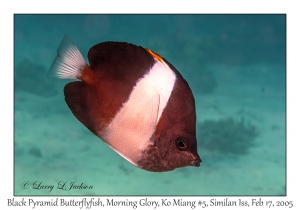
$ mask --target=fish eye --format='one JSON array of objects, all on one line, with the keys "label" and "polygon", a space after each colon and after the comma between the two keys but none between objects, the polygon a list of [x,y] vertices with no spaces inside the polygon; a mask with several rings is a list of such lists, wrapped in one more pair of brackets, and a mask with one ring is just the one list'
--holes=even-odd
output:
[{"label": "fish eye", "polygon": [[183,137],[179,137],[175,140],[175,144],[177,148],[178,149],[182,151],[186,150],[188,146],[187,141],[187,139]]}]

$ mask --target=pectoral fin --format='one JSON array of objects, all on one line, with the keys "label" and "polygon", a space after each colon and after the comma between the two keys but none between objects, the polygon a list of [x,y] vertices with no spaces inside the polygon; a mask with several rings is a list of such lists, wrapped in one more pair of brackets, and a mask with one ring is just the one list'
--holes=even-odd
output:
[{"label": "pectoral fin", "polygon": [[120,110],[102,135],[104,140],[112,149],[113,149],[130,162],[134,164],[140,157],[143,151],[149,146],[154,144],[153,136],[157,124],[160,101],[160,95],[153,85],[145,80],[141,80],[134,88],[128,100]]}]

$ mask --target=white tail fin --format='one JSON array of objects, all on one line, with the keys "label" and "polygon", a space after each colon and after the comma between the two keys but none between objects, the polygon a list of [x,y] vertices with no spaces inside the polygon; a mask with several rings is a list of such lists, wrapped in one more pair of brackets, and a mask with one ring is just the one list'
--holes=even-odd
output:
[{"label": "white tail fin", "polygon": [[65,35],[57,51],[57,55],[48,73],[48,76],[52,76],[63,79],[78,79],[80,73],[83,68],[87,63],[78,49],[73,43],[71,39],[67,36]]}]

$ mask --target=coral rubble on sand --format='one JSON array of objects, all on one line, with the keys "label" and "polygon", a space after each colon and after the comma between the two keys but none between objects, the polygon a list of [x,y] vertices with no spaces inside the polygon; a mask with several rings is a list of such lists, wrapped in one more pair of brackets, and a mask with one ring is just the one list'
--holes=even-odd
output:
[{"label": "coral rubble on sand", "polygon": [[200,147],[205,149],[211,152],[215,152],[225,154],[246,154],[249,148],[254,145],[254,141],[258,134],[257,128],[253,125],[249,123],[245,124],[243,117],[240,122],[237,122],[231,118],[223,119],[218,121],[208,120],[201,123],[198,123],[197,128],[198,135],[197,136]]}]

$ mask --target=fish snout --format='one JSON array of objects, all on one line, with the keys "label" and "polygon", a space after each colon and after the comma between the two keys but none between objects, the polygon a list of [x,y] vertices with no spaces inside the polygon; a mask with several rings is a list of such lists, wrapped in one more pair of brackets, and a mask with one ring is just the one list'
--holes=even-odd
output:
[{"label": "fish snout", "polygon": [[191,161],[191,165],[194,166],[199,167],[201,162],[201,160],[199,158]]},{"label": "fish snout", "polygon": [[190,162],[192,166],[194,166],[199,167],[201,162],[202,162],[202,161],[199,156],[197,157],[193,157],[192,155],[192,159],[191,162]]}]

